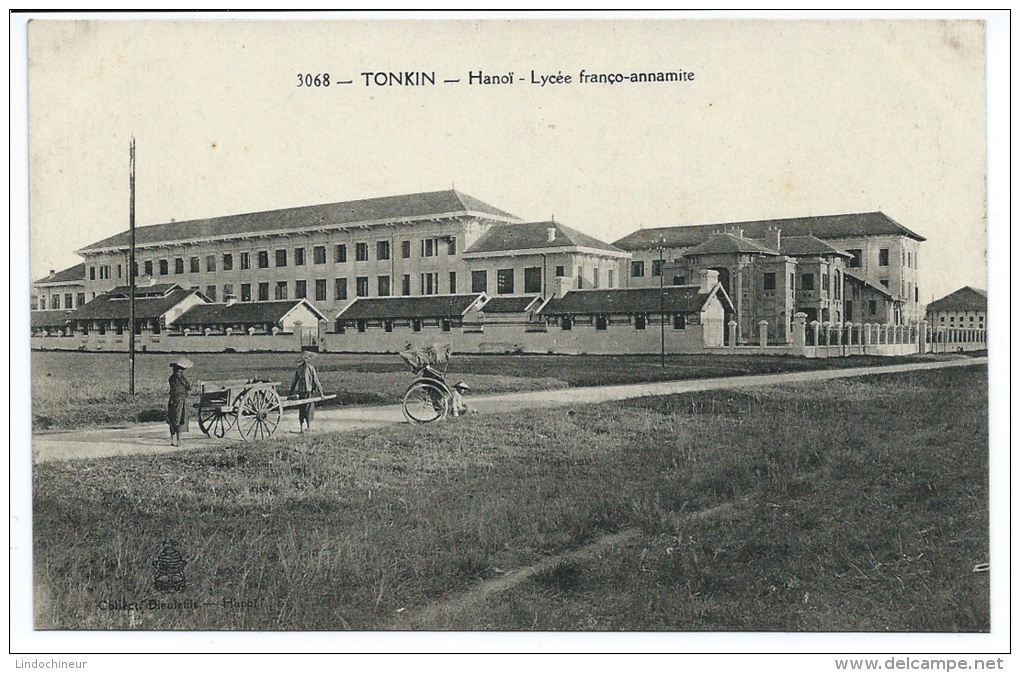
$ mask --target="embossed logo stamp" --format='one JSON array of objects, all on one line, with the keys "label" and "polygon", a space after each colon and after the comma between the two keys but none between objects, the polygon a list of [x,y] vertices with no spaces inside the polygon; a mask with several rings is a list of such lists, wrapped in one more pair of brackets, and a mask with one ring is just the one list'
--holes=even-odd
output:
[{"label": "embossed logo stamp", "polygon": [[155,570],[154,587],[157,591],[164,593],[183,592],[186,587],[186,578],[184,570],[187,562],[178,548],[178,543],[172,539],[166,539],[157,556],[153,561],[153,566]]}]

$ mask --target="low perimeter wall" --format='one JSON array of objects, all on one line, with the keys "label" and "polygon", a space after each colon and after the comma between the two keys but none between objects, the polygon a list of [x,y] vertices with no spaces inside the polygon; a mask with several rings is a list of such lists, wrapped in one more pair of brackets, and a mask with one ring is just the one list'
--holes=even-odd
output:
[{"label": "low perimeter wall", "polygon": [[[664,340],[665,352],[673,354],[706,353],[722,355],[798,355],[812,358],[839,357],[854,355],[896,356],[925,352],[944,353],[987,349],[987,332],[983,330],[936,330],[903,326],[860,330],[859,325],[838,331],[814,331],[808,336],[803,329],[794,332],[794,343],[789,345],[742,345],[705,348],[702,325],[692,325],[677,331],[669,323],[661,333],[658,324],[649,323],[644,331],[629,325],[610,325],[604,330],[597,330],[593,325],[575,324],[571,330],[528,324],[487,324],[443,331],[440,327],[424,327],[418,333],[404,327],[388,332],[381,328],[316,335],[306,330],[303,336],[297,333],[209,335],[143,334],[136,337],[136,352],[298,352],[304,347],[315,347],[324,352],[372,353],[399,352],[409,342],[415,344],[450,343],[455,351],[464,353],[621,354],[659,354]],[[31,337],[30,346],[35,350],[128,351],[128,336],[93,332],[88,335]],[[731,323],[730,342],[735,341],[735,334]]]},{"label": "low perimeter wall", "polygon": [[[158,335],[144,334],[136,336],[135,343],[136,352],[274,352],[298,352],[301,348],[301,341],[295,334],[282,333],[275,335],[194,335],[164,334]],[[70,350],[127,352],[129,347],[127,335],[99,335],[94,332],[86,336],[79,335],[70,337],[31,337],[30,344],[33,350]]]},{"label": "low perimeter wall", "polygon": [[[419,333],[404,328],[388,332],[376,327],[361,333],[351,329],[343,333],[327,333],[320,338],[319,350],[335,352],[396,352],[402,350],[408,342],[415,344],[450,343],[455,352],[591,354],[658,354],[662,347],[662,335],[657,325],[644,330],[637,330],[632,326],[610,326],[605,330],[598,330],[592,325],[575,325],[568,331],[555,326],[543,331],[531,331],[537,328],[508,324],[486,324],[482,331],[467,329],[454,329],[445,333],[440,327],[423,327]],[[702,325],[689,326],[683,330],[675,330],[668,324],[664,332],[666,353],[704,353]]]}]

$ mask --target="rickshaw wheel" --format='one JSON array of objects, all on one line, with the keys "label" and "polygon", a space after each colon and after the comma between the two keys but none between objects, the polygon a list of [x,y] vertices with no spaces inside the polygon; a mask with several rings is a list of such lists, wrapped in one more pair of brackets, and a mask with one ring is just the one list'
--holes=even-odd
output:
[{"label": "rickshaw wheel", "polygon": [[282,405],[278,394],[272,388],[252,388],[245,393],[238,405],[237,416],[238,429],[243,439],[251,441],[265,439],[271,436],[279,426],[282,414]]},{"label": "rickshaw wheel", "polygon": [[434,381],[420,379],[412,383],[408,388],[403,397],[403,414],[408,421],[413,424],[421,424],[440,420],[446,417],[450,410],[451,394],[444,384]]}]

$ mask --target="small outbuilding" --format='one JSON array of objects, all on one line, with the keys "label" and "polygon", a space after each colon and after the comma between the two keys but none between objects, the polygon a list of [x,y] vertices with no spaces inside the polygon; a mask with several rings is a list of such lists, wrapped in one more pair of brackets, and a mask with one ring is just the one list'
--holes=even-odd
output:
[{"label": "small outbuilding", "polygon": [[197,305],[191,308],[176,321],[176,330],[202,334],[255,333],[260,334],[283,333],[293,333],[296,327],[311,328],[317,334],[319,323],[328,319],[306,299],[273,301],[212,303]]},{"label": "small outbuilding", "polygon": [[557,330],[556,349],[592,353],[650,353],[665,348],[667,352],[695,352],[724,345],[725,316],[733,311],[730,299],[718,281],[717,272],[701,271],[699,285],[633,288],[606,290],[573,290],[560,297],[550,299],[537,313],[545,319],[551,337]]},{"label": "small outbuilding", "polygon": [[73,336],[70,316],[72,311],[64,310],[35,310],[30,312],[31,335],[39,337]]},{"label": "small outbuilding", "polygon": [[[169,328],[189,309],[196,305],[208,303],[208,299],[197,290],[185,289],[176,284],[155,284],[135,288],[135,334],[149,333],[156,335]],[[74,331],[86,336],[92,331],[104,336],[108,331],[120,335],[127,331],[130,321],[130,287],[121,286],[97,297],[72,313],[71,320]]]},{"label": "small outbuilding", "polygon": [[535,295],[525,295],[523,296],[500,296],[490,298],[481,308],[479,312],[483,324],[522,324],[527,325],[531,324],[537,311],[544,303],[542,297]]}]

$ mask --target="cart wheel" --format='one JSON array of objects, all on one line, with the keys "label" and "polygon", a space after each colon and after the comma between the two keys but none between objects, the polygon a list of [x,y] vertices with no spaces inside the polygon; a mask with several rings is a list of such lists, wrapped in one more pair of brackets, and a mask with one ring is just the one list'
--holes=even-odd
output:
[{"label": "cart wheel", "polygon": [[214,436],[217,438],[223,438],[227,432],[233,427],[236,417],[232,414],[225,413],[221,411],[221,402],[215,400],[211,402],[204,401],[199,403],[198,418],[199,427],[206,436]]},{"label": "cart wheel", "polygon": [[424,380],[419,380],[412,383],[408,388],[403,398],[403,414],[410,423],[417,424],[427,423],[440,420],[446,417],[450,410],[451,392],[443,385],[434,381]]},{"label": "cart wheel", "polygon": [[246,392],[238,405],[237,422],[239,431],[243,439],[251,441],[265,439],[271,436],[279,425],[282,413],[282,407],[280,399],[275,390],[268,388],[253,388]]}]

